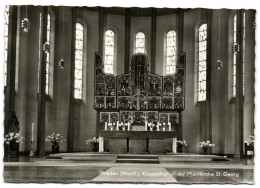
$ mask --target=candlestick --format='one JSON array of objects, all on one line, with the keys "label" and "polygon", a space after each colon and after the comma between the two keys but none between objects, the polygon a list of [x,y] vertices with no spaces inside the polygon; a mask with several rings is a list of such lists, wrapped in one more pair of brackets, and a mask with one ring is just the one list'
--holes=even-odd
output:
[{"label": "candlestick", "polygon": [[145,131],[147,131],[147,122],[145,122]]},{"label": "candlestick", "polygon": [[107,130],[107,122],[105,122],[105,130]]},{"label": "candlestick", "polygon": [[34,140],[34,123],[32,123],[32,131],[31,135],[32,133],[31,138],[32,143]]},{"label": "candlestick", "polygon": [[130,122],[128,122],[128,131],[130,131]]},{"label": "candlestick", "polygon": [[35,155],[34,148],[34,141],[31,141],[31,147],[29,156],[32,157],[36,156]]},{"label": "candlestick", "polygon": [[119,122],[117,120],[117,132],[119,129]]},{"label": "candlestick", "polygon": [[169,121],[169,131],[171,131],[171,123]]},{"label": "candlestick", "polygon": [[157,124],[157,131],[159,131],[159,121]]}]

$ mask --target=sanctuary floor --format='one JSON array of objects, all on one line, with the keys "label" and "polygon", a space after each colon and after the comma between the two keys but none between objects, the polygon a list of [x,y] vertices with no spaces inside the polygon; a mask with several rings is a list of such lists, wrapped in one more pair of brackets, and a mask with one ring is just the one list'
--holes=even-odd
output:
[{"label": "sanctuary floor", "polygon": [[233,159],[229,161],[195,162],[162,162],[158,164],[119,163],[103,161],[61,161],[57,160],[51,161],[47,160],[45,155],[39,158],[30,158],[26,156],[13,159],[9,158],[5,159],[4,166],[4,181],[8,183],[96,183],[131,183],[178,183],[182,184],[199,183],[213,183],[246,184],[254,184],[254,165],[252,159],[245,160]]}]

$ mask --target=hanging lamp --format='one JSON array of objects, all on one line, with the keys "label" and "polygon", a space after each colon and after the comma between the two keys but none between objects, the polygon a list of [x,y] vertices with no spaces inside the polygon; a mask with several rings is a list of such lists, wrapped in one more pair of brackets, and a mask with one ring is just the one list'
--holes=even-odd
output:
[{"label": "hanging lamp", "polygon": [[27,4],[26,6],[26,15],[24,19],[23,19],[21,23],[21,27],[25,33],[29,32],[30,28],[30,22],[27,15]]}]

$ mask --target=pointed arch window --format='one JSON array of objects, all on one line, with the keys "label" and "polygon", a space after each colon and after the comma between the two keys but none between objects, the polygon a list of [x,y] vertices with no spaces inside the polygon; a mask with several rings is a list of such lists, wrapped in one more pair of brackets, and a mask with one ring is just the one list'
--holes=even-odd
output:
[{"label": "pointed arch window", "polygon": [[9,6],[6,6],[5,9],[5,26],[4,30],[5,34],[4,33],[5,41],[5,54],[4,59],[5,57],[4,72],[4,86],[8,85],[7,84],[7,68],[8,52],[8,34],[9,18]]},{"label": "pointed arch window", "polygon": [[174,74],[176,71],[176,32],[172,30],[168,32],[167,31],[166,38],[166,54],[165,71],[165,75],[172,74]]},{"label": "pointed arch window", "polygon": [[206,101],[206,87],[207,77],[206,79],[207,71],[207,24],[202,24],[199,28],[199,38],[198,42],[199,42],[198,67],[198,101]]},{"label": "pointed arch window", "polygon": [[[49,89],[50,73],[50,53],[47,53],[46,56],[46,80],[45,91],[46,95],[49,95]],[[48,12],[47,19],[47,28],[46,32],[47,36],[47,40],[46,43],[50,45],[50,38],[51,22],[51,17],[49,13]]]},{"label": "pointed arch window", "polygon": [[43,44],[47,43],[50,47],[48,52],[43,52],[47,54],[45,54],[45,61],[46,65],[45,72],[45,80],[46,78],[45,87],[45,94],[50,97],[46,99],[50,100],[52,96],[53,92],[53,83],[54,55],[54,49],[55,21],[55,16],[54,12],[50,9],[47,15],[47,19],[46,36],[46,41],[42,41],[42,25],[43,17],[42,19],[42,14],[40,11],[39,18],[39,26],[38,45],[38,92],[39,94],[40,84],[40,66],[43,50]]},{"label": "pointed arch window", "polygon": [[38,94],[40,90],[40,67],[41,59],[42,51],[41,53],[42,47],[41,49],[42,43],[42,14],[40,11],[39,18],[39,28],[38,43],[38,80],[37,84],[38,86]]},{"label": "pointed arch window", "polygon": [[[236,53],[233,53],[233,74],[232,81],[233,79],[232,86],[233,90],[232,95],[234,97],[236,97],[236,57],[237,57]],[[237,42],[237,15],[234,15],[233,20],[233,26],[234,24],[233,33],[233,44],[234,46]]]},{"label": "pointed arch window", "polygon": [[145,53],[145,34],[143,32],[139,32],[136,34],[135,43],[135,53]]},{"label": "pointed arch window", "polygon": [[105,33],[105,38],[104,61],[104,69],[105,73],[115,74],[114,73],[114,67],[115,49],[115,35],[113,31],[111,30],[107,30]]},{"label": "pointed arch window", "polygon": [[83,60],[84,42],[84,28],[82,24],[78,23],[76,23],[76,27],[75,46],[75,62],[74,86],[74,98],[77,99],[82,99],[83,80]]},{"label": "pointed arch window", "polygon": [[[243,78],[243,96],[244,94],[244,88],[245,70],[245,35],[246,31],[245,26],[245,12],[243,12],[242,17],[243,15],[242,28],[242,39],[243,47],[242,51],[243,59]],[[234,99],[236,96],[236,84],[237,86],[236,80],[236,76],[237,74],[236,69],[237,53],[233,53],[233,79],[232,86],[233,90],[232,95]],[[237,44],[237,15],[235,14],[233,18],[233,37],[233,45]]]},{"label": "pointed arch window", "polygon": [[246,31],[245,26],[245,12],[243,12],[243,32],[242,30],[243,34],[243,39],[242,37],[243,45],[243,50],[242,48],[243,54],[243,95],[244,97],[245,89],[245,62],[246,64],[245,55],[245,44],[246,40],[245,35]]}]

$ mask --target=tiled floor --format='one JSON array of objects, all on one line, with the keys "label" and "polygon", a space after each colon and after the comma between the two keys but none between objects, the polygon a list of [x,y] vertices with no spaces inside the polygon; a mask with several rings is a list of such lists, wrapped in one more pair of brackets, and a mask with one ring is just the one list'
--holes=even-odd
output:
[{"label": "tiled floor", "polygon": [[231,163],[193,163],[172,163],[150,164],[122,164],[110,162],[106,163],[100,162],[82,162],[60,161],[48,161],[31,159],[27,157],[21,157],[14,159],[6,159],[4,165],[4,178],[5,182],[44,183],[50,182],[61,183],[72,183],[76,182],[80,183],[97,182],[122,182],[145,183],[151,183],[155,182],[160,183],[219,183],[229,183],[234,184],[247,183],[252,184],[254,181],[254,166],[251,161],[248,161],[248,165],[244,165],[244,161],[239,161]]}]

